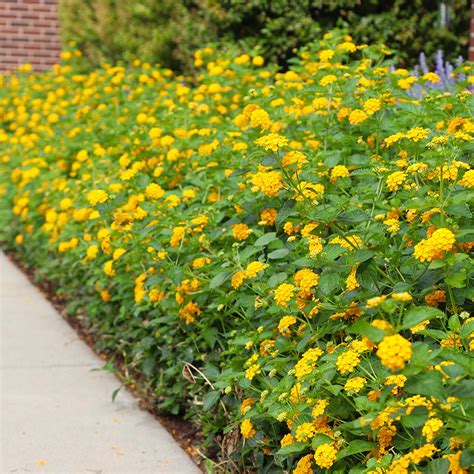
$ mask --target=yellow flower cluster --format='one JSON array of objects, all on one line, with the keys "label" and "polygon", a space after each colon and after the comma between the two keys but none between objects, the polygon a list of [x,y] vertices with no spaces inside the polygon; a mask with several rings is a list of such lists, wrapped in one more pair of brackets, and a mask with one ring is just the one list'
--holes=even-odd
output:
[{"label": "yellow flower cluster", "polygon": [[404,368],[406,363],[412,358],[412,352],[411,343],[403,337],[398,334],[396,335],[388,336],[384,337],[380,344],[377,351],[377,355],[380,359],[383,365],[392,370],[399,370]]},{"label": "yellow flower cluster", "polygon": [[414,246],[414,253],[415,257],[422,262],[429,261],[442,258],[445,252],[451,251],[456,241],[455,236],[449,229],[443,228],[435,230],[429,239],[424,239]]}]

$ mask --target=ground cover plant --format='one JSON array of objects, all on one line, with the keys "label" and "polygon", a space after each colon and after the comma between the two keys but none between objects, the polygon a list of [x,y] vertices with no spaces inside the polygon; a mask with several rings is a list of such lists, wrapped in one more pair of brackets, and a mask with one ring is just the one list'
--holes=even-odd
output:
[{"label": "ground cover plant", "polygon": [[77,74],[71,66],[75,51],[63,53],[64,62],[49,73],[33,74],[23,71],[2,77],[0,97],[0,189],[2,197],[2,244],[35,269],[40,277],[57,283],[71,314],[85,314],[97,335],[98,349],[119,354],[126,368],[141,373],[165,412],[182,413],[200,425],[207,439],[209,469],[243,472],[463,473],[472,462],[474,393],[472,348],[474,344],[472,269],[472,207],[474,172],[469,165],[473,150],[472,65],[462,65],[452,73],[458,78],[441,91],[431,87],[441,79],[433,72],[413,75],[399,68],[385,45],[359,45],[337,30],[302,51],[284,74],[252,52],[223,54],[208,47],[195,53],[196,76],[186,77],[136,61],[131,69],[108,66],[87,74]]}]

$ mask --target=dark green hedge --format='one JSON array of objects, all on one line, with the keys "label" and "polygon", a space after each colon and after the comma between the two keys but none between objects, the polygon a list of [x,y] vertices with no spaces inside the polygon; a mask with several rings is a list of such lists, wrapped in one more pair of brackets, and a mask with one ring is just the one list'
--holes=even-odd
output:
[{"label": "dark green hedge", "polygon": [[120,60],[130,61],[134,57],[175,69],[189,71],[192,67],[194,50],[210,42],[217,42],[224,47],[227,42],[244,42],[248,48],[259,47],[267,59],[285,65],[296,49],[334,26],[346,26],[357,42],[383,41],[399,51],[400,58],[409,66],[415,62],[420,51],[425,51],[429,58],[438,49],[444,49],[447,59],[453,59],[460,55],[466,56],[470,15],[469,0],[399,0],[391,1],[369,0],[121,0],[60,0],[60,7],[64,42],[75,41],[84,54],[83,65],[94,66],[106,61],[114,63]]}]

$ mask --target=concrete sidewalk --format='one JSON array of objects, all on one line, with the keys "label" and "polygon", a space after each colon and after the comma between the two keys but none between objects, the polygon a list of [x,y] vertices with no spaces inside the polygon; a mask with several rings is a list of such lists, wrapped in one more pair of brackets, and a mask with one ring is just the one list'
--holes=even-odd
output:
[{"label": "concrete sidewalk", "polygon": [[0,472],[83,473],[199,473],[199,470],[163,427],[148,413],[140,409],[134,399],[125,389],[120,391],[113,404],[110,395],[121,384],[112,374],[102,371],[90,371],[105,364],[100,360],[28,280],[4,255],[0,253],[1,290],[0,295],[1,343],[1,411],[0,415],[1,443]]}]

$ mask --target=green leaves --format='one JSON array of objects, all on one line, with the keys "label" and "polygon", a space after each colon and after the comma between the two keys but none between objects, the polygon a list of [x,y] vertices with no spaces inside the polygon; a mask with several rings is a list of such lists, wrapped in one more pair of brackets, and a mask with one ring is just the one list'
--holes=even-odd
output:
[{"label": "green leaves", "polygon": [[430,372],[420,373],[415,377],[411,377],[407,382],[405,386],[405,391],[409,394],[416,394],[435,397],[441,399],[443,398],[443,389],[442,376],[439,372],[431,371]]},{"label": "green leaves", "polygon": [[347,447],[344,448],[337,453],[337,460],[340,460],[348,456],[349,456],[365,452],[370,451],[377,448],[376,444],[367,441],[359,440],[354,440],[349,443]]},{"label": "green leaves", "polygon": [[230,273],[228,270],[224,270],[217,274],[213,277],[209,284],[209,288],[212,289],[218,288],[220,286],[225,282],[230,275]]},{"label": "green leaves", "polygon": [[360,319],[347,330],[351,333],[355,333],[368,338],[372,341],[376,343],[380,342],[386,334],[384,331],[372,325],[368,322]]},{"label": "green leaves", "polygon": [[217,391],[211,391],[207,393],[206,394],[203,399],[203,410],[206,411],[210,410],[218,401],[220,397],[220,391],[216,390]]},{"label": "green leaves", "polygon": [[329,269],[325,269],[321,274],[318,282],[318,286],[321,292],[325,295],[329,295],[339,284],[340,279],[338,273],[334,271]]},{"label": "green leaves", "polygon": [[408,329],[413,327],[419,324],[424,321],[429,320],[436,318],[445,318],[446,316],[441,310],[428,306],[422,306],[420,307],[413,307],[407,310],[404,315],[402,324],[400,328],[403,329]]},{"label": "green leaves", "polygon": [[306,449],[306,443],[302,442],[295,442],[291,444],[283,447],[279,449],[276,453],[278,455],[289,456],[287,455],[295,454],[301,452],[305,449]]},{"label": "green leaves", "polygon": [[276,260],[281,259],[287,256],[290,252],[291,251],[287,248],[280,248],[282,249],[278,249],[271,252],[267,255],[268,259],[272,260]]},{"label": "green leaves", "polygon": [[277,239],[276,234],[276,232],[269,232],[258,238],[256,242],[253,244],[256,246],[260,246],[262,247],[267,245],[271,242]]},{"label": "green leaves", "polygon": [[329,436],[324,434],[318,433],[316,433],[313,438],[311,444],[313,449],[315,449],[319,446],[325,444],[334,442],[333,441],[333,439]]}]

